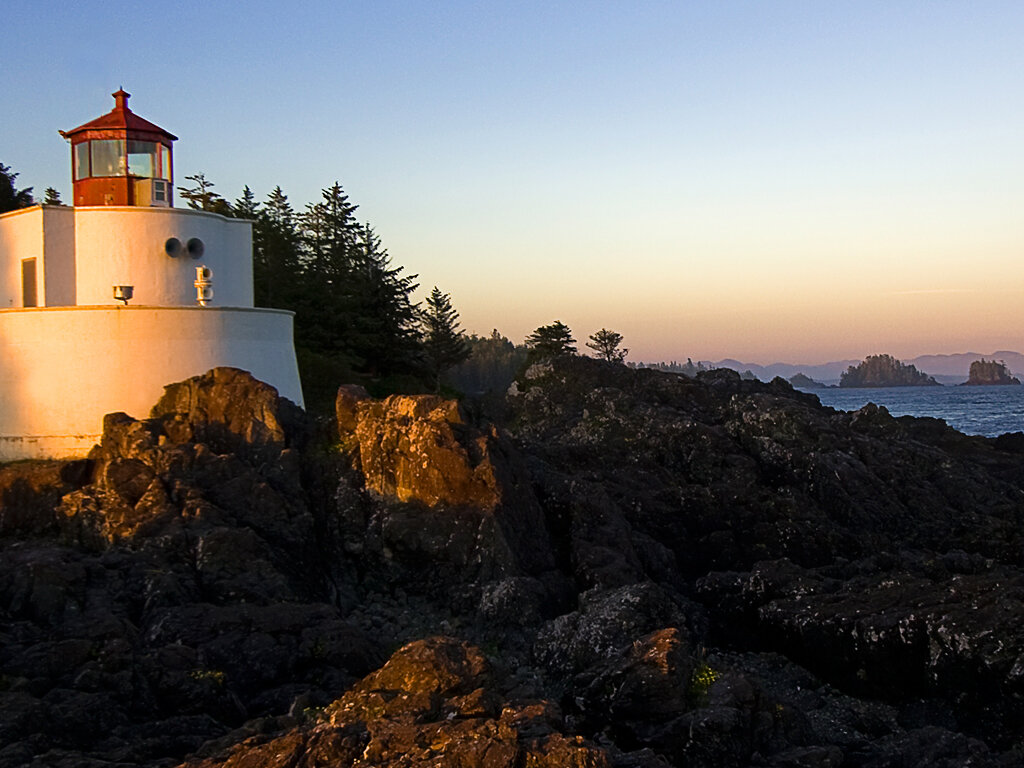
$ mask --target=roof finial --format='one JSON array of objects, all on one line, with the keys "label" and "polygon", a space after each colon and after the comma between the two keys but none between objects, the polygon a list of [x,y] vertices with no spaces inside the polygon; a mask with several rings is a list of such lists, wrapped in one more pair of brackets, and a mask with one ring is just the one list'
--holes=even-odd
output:
[{"label": "roof finial", "polygon": [[124,91],[122,87],[118,87],[120,89],[111,95],[115,98],[115,111],[128,111],[127,105],[127,101],[130,96],[130,94]]}]

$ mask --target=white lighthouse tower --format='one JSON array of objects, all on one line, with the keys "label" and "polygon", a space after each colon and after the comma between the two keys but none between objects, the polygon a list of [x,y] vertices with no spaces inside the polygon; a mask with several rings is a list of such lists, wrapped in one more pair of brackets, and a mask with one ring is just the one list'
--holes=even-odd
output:
[{"label": "white lighthouse tower", "polygon": [[292,312],[253,306],[252,229],[249,221],[173,206],[172,134],[132,113],[127,104],[130,95],[119,89],[112,112],[62,134],[71,144],[74,207],[40,205],[0,215],[0,459],[83,457],[100,436],[104,414],[120,410],[144,418],[166,385],[222,365],[242,368],[277,388],[281,395],[303,405],[293,342]]}]

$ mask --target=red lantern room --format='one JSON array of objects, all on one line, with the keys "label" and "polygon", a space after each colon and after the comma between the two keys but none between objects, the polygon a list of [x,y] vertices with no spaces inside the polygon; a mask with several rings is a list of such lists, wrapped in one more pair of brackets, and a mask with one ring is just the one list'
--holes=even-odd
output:
[{"label": "red lantern room", "polygon": [[61,135],[71,143],[72,154],[73,198],[75,206],[171,206],[173,185],[172,144],[177,137],[133,113],[126,105],[130,95],[122,89],[114,93],[115,107],[107,114],[68,131],[60,131]]}]

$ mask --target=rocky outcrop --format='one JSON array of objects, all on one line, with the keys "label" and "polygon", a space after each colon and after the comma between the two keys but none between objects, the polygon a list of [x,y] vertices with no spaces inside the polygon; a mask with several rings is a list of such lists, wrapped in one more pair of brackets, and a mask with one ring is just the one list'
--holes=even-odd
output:
[{"label": "rocky outcrop", "polygon": [[412,643],[397,651],[381,669],[365,678],[327,708],[311,723],[269,741],[257,737],[236,747],[228,757],[187,763],[190,768],[236,767],[259,768],[286,768],[300,764],[355,764],[380,767],[436,764],[466,766],[513,766],[611,768],[608,752],[577,736],[567,735],[559,707],[550,701],[504,702],[495,688],[487,661],[477,648],[449,638],[435,637]]},{"label": "rocky outcrop", "polygon": [[56,509],[64,495],[80,487],[87,481],[89,466],[88,461],[35,461],[0,465],[0,539],[9,536],[34,536],[55,530],[59,521]]},{"label": "rocky outcrop", "polygon": [[498,426],[465,415],[483,411],[431,397],[371,399],[355,386],[339,391],[336,422],[328,430],[238,371],[217,371],[170,388],[149,419],[108,416],[102,440],[87,462],[0,467],[0,648],[0,768],[28,765],[582,765],[648,768],[671,766],[1015,766],[1021,764],[1024,532],[1024,456],[1018,436],[966,437],[935,419],[894,418],[882,407],[837,413],[779,379],[765,385],[723,370],[680,376],[568,357],[528,369],[507,400]]},{"label": "rocky outcrop", "polygon": [[354,440],[358,448],[359,462],[368,490],[403,502],[416,501],[428,507],[467,507],[492,511],[501,503],[503,495],[511,491],[512,481],[508,457],[502,455],[498,432],[482,433],[466,427],[457,402],[434,396],[392,396],[382,400],[371,399],[361,388],[341,387],[335,406],[342,442]]},{"label": "rocky outcrop", "polygon": [[[23,519],[59,490],[66,495],[50,512],[53,525],[32,532],[36,538],[7,539],[0,557],[0,765],[54,764],[87,765],[86,752],[98,760],[142,764],[192,751],[253,719],[283,717],[297,698],[326,703],[329,695],[380,662],[379,652],[332,598],[332,550],[321,541],[325,510],[315,506],[317,489],[304,480],[303,466],[317,457],[298,458],[309,426],[292,422],[296,410],[272,389],[241,372],[219,370],[172,387],[147,421],[116,414],[106,417],[103,439],[84,464],[37,466],[39,492],[6,495],[0,519]],[[23,462],[0,471],[33,481]]]},{"label": "rocky outcrop", "polygon": [[526,574],[537,574],[553,569],[553,560],[540,508],[529,487],[525,466],[507,438],[496,428],[477,429],[466,424],[457,402],[434,396],[391,396],[382,400],[370,399],[360,387],[341,387],[335,404],[341,445],[349,447],[367,490],[381,499],[406,503],[384,508],[372,525],[380,538],[380,548],[390,559],[452,563],[460,580],[486,580]]}]

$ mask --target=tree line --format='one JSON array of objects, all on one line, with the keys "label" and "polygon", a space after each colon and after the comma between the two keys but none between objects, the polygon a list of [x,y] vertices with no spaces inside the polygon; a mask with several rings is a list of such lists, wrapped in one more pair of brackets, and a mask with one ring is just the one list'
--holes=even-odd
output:
[{"label": "tree line", "polygon": [[[578,355],[577,343],[570,328],[558,319],[551,324],[540,326],[527,336],[523,344],[515,344],[496,329],[487,337],[471,334],[466,338],[471,352],[468,358],[451,369],[445,377],[447,384],[460,391],[471,394],[505,391],[527,365],[547,358]],[[622,347],[623,335],[603,328],[590,336],[585,345],[593,351],[593,356],[611,362],[623,364],[629,350]]]}]

